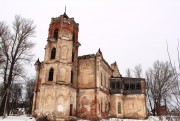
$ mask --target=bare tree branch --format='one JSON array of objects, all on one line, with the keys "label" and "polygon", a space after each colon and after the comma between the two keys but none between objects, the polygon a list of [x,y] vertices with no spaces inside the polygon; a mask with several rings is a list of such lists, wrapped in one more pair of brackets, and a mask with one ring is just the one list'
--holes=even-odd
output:
[{"label": "bare tree branch", "polygon": [[130,69],[128,69],[130,68],[126,69],[126,76],[128,77],[132,77],[132,74]]},{"label": "bare tree branch", "polygon": [[135,77],[140,78],[142,77],[142,66],[140,64],[135,66],[133,71],[135,76]]}]

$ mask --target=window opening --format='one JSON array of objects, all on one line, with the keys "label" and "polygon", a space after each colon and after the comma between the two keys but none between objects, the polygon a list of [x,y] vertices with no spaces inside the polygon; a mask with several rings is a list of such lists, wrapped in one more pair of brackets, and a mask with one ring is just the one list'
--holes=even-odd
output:
[{"label": "window opening", "polygon": [[121,112],[121,104],[122,103],[118,102],[118,114],[122,113]]},{"label": "window opening", "polygon": [[136,89],[139,90],[141,89],[141,87],[140,83],[137,83],[136,85]]},{"label": "window opening", "polygon": [[72,62],[74,62],[74,52],[72,52]]},{"label": "window opening", "polygon": [[116,89],[120,89],[120,82],[116,82]]},{"label": "window opening", "polygon": [[73,42],[75,42],[75,33],[73,33]]},{"label": "window opening", "polygon": [[56,49],[54,47],[51,51],[51,59],[55,59],[56,51]]},{"label": "window opening", "polygon": [[70,116],[72,116],[73,106],[73,104],[70,104]]},{"label": "window opening", "polygon": [[73,83],[73,75],[74,75],[72,70],[71,73],[71,83]]},{"label": "window opening", "polygon": [[135,90],[135,85],[134,84],[130,84],[130,88],[131,90]]},{"label": "window opening", "polygon": [[114,89],[115,89],[115,82],[111,82],[111,88]]},{"label": "window opening", "polygon": [[57,40],[58,36],[58,29],[55,29],[54,33],[53,38]]},{"label": "window opening", "polygon": [[129,90],[129,84],[125,84],[125,90]]},{"label": "window opening", "polygon": [[54,69],[52,67],[49,72],[49,76],[48,81],[53,81],[53,77]]}]

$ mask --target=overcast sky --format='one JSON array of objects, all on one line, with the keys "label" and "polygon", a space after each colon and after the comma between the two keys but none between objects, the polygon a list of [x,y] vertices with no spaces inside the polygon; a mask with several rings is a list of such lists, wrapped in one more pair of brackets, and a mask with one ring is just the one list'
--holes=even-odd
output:
[{"label": "overcast sky", "polygon": [[[66,12],[69,17],[74,17],[75,21],[79,24],[79,42],[82,44],[79,48],[79,55],[90,54],[96,53],[98,50],[100,48],[106,61],[110,64],[116,61],[119,67],[120,72],[124,77],[127,68],[133,69],[135,65],[141,64],[144,71],[151,67],[154,61],[159,60],[164,61],[168,60],[168,57],[166,49],[166,39],[169,45],[169,50],[173,61],[177,61],[177,45],[178,41],[177,38],[180,38],[180,0],[63,0],[0,0],[0,21],[5,21],[10,25],[14,19],[14,15],[20,15],[23,17],[33,19],[37,27],[36,32],[37,30],[36,37],[32,39],[36,44],[36,45],[33,51],[35,55],[34,61],[38,58],[39,57],[42,62],[44,58],[44,48],[47,42],[48,32],[49,25],[52,17],[57,17],[64,13],[66,4]],[[34,67],[33,62],[31,66],[30,72],[35,75]]]}]

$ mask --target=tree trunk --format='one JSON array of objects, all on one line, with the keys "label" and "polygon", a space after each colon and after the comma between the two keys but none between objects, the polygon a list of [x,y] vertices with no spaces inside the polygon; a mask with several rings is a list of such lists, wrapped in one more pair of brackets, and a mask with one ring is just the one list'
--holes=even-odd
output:
[{"label": "tree trunk", "polygon": [[7,93],[8,89],[7,91],[8,87],[7,84],[4,88],[5,91],[4,94],[0,107],[0,116],[3,116],[5,108],[6,101]]},{"label": "tree trunk", "polygon": [[[8,83],[4,88],[5,91],[6,89],[5,94],[1,103],[0,112],[0,116],[3,116],[4,110],[7,114],[7,108],[5,110],[5,105],[6,103],[8,108],[9,100],[9,96],[8,91],[8,87],[10,92],[10,87],[12,80],[12,71],[13,67],[11,65],[11,69],[9,73],[10,74],[8,78]],[[8,100],[5,99],[8,98]],[[7,98],[7,96],[8,96],[8,97]]]},{"label": "tree trunk", "polygon": [[5,91],[5,94],[1,103],[0,110],[0,116],[3,116],[5,106],[7,93]]},{"label": "tree trunk", "polygon": [[154,116],[155,116],[156,108],[156,104],[154,104],[153,115]]}]

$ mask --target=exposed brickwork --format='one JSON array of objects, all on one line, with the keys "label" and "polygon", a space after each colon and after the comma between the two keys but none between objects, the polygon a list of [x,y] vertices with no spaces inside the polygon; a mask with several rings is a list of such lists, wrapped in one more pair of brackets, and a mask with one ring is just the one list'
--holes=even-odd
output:
[{"label": "exposed brickwork", "polygon": [[96,118],[96,102],[94,96],[95,98],[95,93],[93,89],[83,90],[85,89],[81,90],[80,90],[78,94],[78,109],[77,113],[78,117],[85,119],[92,119]]}]

